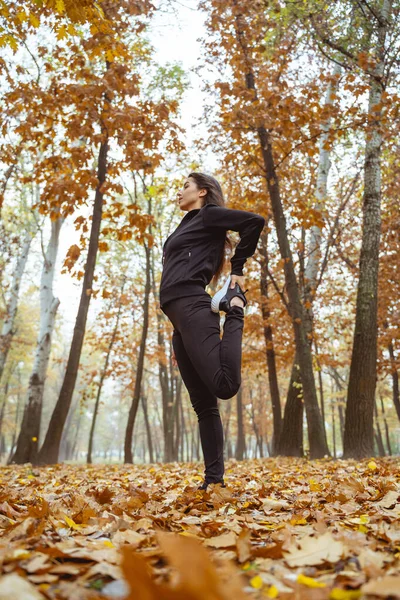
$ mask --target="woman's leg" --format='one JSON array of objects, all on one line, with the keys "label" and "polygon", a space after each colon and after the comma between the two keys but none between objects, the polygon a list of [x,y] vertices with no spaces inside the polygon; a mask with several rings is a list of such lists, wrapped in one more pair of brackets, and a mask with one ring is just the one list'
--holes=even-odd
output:
[{"label": "woman's leg", "polygon": [[212,394],[222,399],[228,399],[233,397],[239,389],[241,384],[241,370],[242,340],[244,324],[244,311],[242,307],[232,306],[226,314],[223,329],[223,338],[220,337],[220,315],[211,311],[211,297],[205,293],[199,297],[179,299],[179,314],[175,315],[184,346],[190,360],[202,381],[206,384]]},{"label": "woman's leg", "polygon": [[205,465],[205,481],[209,483],[222,481],[224,473],[223,444],[223,429],[216,396],[212,394],[199,376],[196,370],[193,366],[186,352],[181,336],[177,330],[174,330],[172,340],[174,350],[180,373],[189,394],[192,405],[198,417],[200,436]]}]

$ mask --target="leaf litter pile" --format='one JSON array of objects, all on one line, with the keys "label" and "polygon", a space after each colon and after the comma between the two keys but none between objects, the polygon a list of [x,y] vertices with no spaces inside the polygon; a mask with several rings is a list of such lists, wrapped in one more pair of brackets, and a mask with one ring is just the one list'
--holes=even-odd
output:
[{"label": "leaf litter pile", "polygon": [[201,463],[141,465],[57,465],[38,469],[30,465],[2,467],[0,489],[1,564],[0,599],[27,600],[49,599],[222,600],[270,598],[293,600],[400,598],[400,465],[396,458],[360,461],[309,461],[298,459],[262,459],[239,462],[227,460],[225,476],[226,488],[212,484],[206,492],[197,489],[203,477]]}]

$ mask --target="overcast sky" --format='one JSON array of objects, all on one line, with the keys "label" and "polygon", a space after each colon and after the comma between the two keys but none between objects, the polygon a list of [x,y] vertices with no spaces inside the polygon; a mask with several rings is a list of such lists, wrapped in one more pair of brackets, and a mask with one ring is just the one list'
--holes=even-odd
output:
[{"label": "overcast sky", "polygon": [[[179,16],[162,11],[157,11],[153,20],[148,36],[156,51],[155,61],[163,65],[173,62],[179,62],[187,74],[190,81],[190,88],[185,92],[181,108],[181,119],[179,123],[184,129],[184,143],[189,148],[194,138],[200,134],[206,137],[207,130],[200,124],[204,95],[201,90],[201,79],[190,70],[196,66],[201,50],[201,45],[198,39],[205,34],[204,25],[205,14],[197,10],[197,0],[184,0],[180,2],[174,2],[174,6],[179,7]],[[81,291],[82,281],[78,282],[66,274],[61,275],[62,263],[70,246],[75,243],[79,243],[79,235],[75,230],[73,224],[73,218],[69,218],[64,225],[61,233],[56,280],[54,284],[54,293],[60,300],[59,314],[62,318],[64,323],[63,330],[66,338],[71,338]],[[201,168],[207,171],[212,172],[216,165],[214,156],[210,152]]]}]

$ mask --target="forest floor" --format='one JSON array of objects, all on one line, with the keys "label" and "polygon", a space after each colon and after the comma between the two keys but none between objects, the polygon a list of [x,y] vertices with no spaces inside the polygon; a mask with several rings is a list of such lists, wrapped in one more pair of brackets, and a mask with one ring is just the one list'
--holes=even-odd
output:
[{"label": "forest floor", "polygon": [[235,600],[275,598],[291,600],[344,600],[400,597],[400,464],[397,458],[350,461],[283,459],[226,461],[225,481],[228,487],[211,486],[207,492],[196,490],[202,479],[202,463],[180,463],[145,465],[55,465],[51,467],[9,466],[0,468],[0,552],[2,568],[0,599],[27,600],[46,599]]}]

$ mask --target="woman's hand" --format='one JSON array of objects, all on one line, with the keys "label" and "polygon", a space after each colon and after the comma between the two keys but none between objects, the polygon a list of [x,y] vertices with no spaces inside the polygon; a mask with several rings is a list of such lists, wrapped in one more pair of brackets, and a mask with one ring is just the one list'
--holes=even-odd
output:
[{"label": "woman's hand", "polygon": [[172,352],[172,363],[173,367],[177,368],[178,366],[176,359],[176,357],[173,349]]},{"label": "woman's hand", "polygon": [[231,279],[230,288],[234,288],[236,282],[238,283],[242,290],[244,290],[245,284],[245,276],[240,276],[232,274],[231,277]]}]

